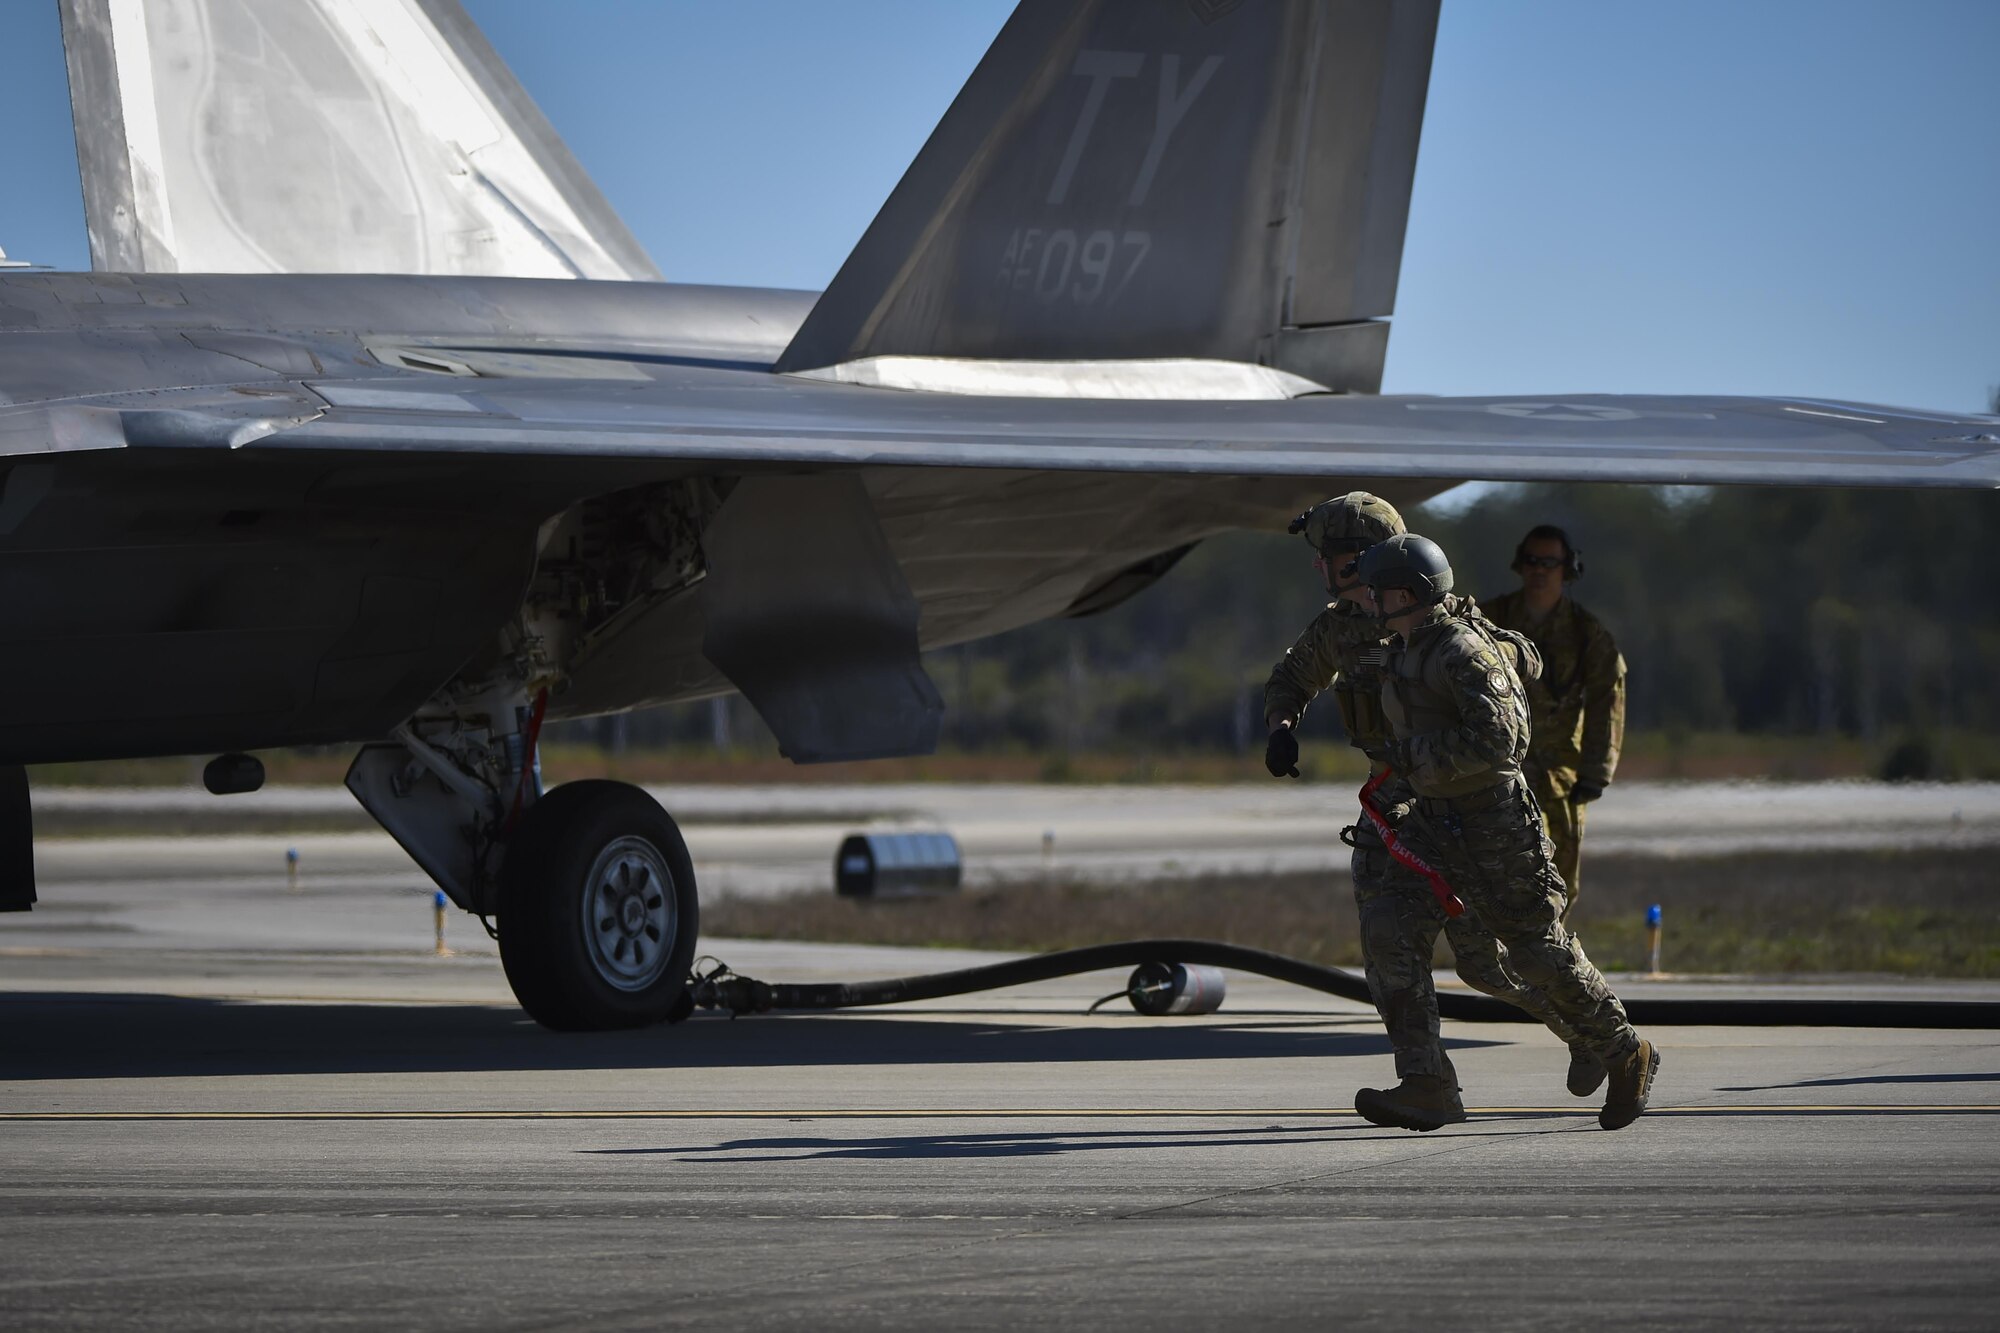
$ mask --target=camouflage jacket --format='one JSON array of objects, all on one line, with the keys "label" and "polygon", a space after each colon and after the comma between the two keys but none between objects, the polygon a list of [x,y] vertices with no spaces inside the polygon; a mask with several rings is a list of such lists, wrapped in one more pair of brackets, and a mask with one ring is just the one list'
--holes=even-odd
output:
[{"label": "camouflage jacket", "polygon": [[1487,603],[1487,614],[1496,623],[1533,639],[1546,665],[1540,680],[1527,686],[1534,732],[1527,761],[1530,766],[1547,773],[1556,796],[1566,795],[1580,780],[1602,787],[1611,782],[1619,759],[1625,726],[1626,666],[1611,634],[1596,617],[1566,595],[1539,625],[1528,620],[1523,593],[1515,592]]},{"label": "camouflage jacket", "polygon": [[[1381,692],[1391,639],[1374,616],[1353,603],[1336,601],[1322,610],[1273,669],[1265,687],[1263,716],[1300,719],[1315,696],[1332,689],[1349,742],[1380,763],[1392,738],[1390,724],[1381,709]],[[1443,606],[1452,614],[1478,618],[1481,613],[1473,599],[1448,596]]]},{"label": "camouflage jacket", "polygon": [[1529,708],[1522,680],[1540,675],[1542,663],[1532,643],[1474,614],[1455,613],[1448,603],[1435,609],[1405,637],[1391,642],[1382,688],[1382,708],[1395,733],[1389,757],[1419,795],[1438,797],[1459,796],[1490,787],[1517,774],[1529,748]]}]

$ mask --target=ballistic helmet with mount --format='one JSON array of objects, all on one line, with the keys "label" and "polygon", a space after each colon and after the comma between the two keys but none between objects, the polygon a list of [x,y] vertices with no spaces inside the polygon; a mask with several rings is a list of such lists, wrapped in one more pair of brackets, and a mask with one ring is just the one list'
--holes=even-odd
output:
[{"label": "ballistic helmet with mount", "polygon": [[1427,607],[1440,603],[1453,587],[1453,573],[1447,558],[1437,544],[1418,534],[1403,533],[1372,546],[1362,553],[1357,573],[1360,582],[1374,590],[1379,604],[1382,591],[1391,588],[1402,588],[1412,593],[1418,605]]},{"label": "ballistic helmet with mount", "polygon": [[1303,534],[1317,553],[1329,558],[1356,553],[1405,531],[1405,526],[1399,512],[1386,501],[1370,493],[1355,491],[1320,503],[1294,519],[1287,528],[1290,534]]}]

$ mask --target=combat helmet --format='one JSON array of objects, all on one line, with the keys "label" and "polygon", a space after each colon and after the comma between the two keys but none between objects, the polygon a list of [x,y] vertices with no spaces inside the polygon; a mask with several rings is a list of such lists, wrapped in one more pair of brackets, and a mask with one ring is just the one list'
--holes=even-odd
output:
[{"label": "combat helmet", "polygon": [[1373,590],[1379,602],[1381,591],[1390,588],[1404,588],[1414,595],[1419,606],[1432,606],[1442,601],[1453,588],[1453,573],[1447,558],[1439,546],[1428,538],[1412,533],[1402,533],[1370,547],[1361,554],[1357,573],[1359,581]]},{"label": "combat helmet", "polygon": [[1292,520],[1287,533],[1302,534],[1316,551],[1329,559],[1362,551],[1405,531],[1405,525],[1398,511],[1386,501],[1366,491],[1355,491],[1321,502]]}]

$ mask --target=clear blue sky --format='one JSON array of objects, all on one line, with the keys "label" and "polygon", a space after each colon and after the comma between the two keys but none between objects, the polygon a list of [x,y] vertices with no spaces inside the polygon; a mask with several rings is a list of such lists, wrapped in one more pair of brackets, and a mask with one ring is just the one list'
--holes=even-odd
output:
[{"label": "clear blue sky", "polygon": [[[1977,409],[2000,376],[2000,9],[1992,0],[1689,0],[1666,7],[1549,0],[1445,0],[1386,388],[1414,392],[1774,392]],[[991,0],[822,3],[818,0],[470,0],[469,9],[671,279],[817,288],[829,279],[1011,8]],[[9,0],[0,48],[0,241],[13,257],[87,267],[54,0]]]}]

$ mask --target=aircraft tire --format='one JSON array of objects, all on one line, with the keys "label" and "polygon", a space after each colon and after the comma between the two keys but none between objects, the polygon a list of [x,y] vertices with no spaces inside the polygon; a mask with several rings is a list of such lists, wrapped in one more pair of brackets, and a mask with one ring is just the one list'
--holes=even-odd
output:
[{"label": "aircraft tire", "polygon": [[501,869],[498,933],[504,971],[520,1004],[539,1023],[554,1030],[599,1030],[645,1026],[667,1020],[681,1004],[698,934],[698,899],[691,860],[675,822],[646,792],[628,784],[592,779],[559,785],[533,805],[514,836]]}]

